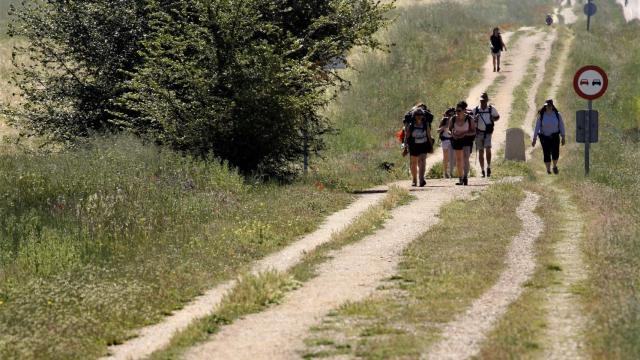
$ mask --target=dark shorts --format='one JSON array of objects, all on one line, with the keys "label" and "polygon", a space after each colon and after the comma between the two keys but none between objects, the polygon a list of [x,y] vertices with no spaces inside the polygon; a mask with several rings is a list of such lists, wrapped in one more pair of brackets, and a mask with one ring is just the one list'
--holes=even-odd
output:
[{"label": "dark shorts", "polygon": [[427,143],[424,143],[420,144],[414,144],[410,145],[409,150],[410,155],[413,156],[417,156],[428,153],[428,145]]}]

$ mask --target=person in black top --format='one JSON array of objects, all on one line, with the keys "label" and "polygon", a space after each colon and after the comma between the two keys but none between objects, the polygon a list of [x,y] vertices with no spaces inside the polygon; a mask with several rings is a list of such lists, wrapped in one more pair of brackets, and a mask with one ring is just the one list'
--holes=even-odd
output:
[{"label": "person in black top", "polygon": [[493,72],[500,71],[500,57],[502,51],[507,51],[506,45],[504,43],[502,38],[498,27],[493,29],[493,32],[490,38],[491,48],[491,52],[493,59]]},{"label": "person in black top", "polygon": [[433,143],[430,136],[431,129],[430,125],[426,120],[426,111],[421,107],[417,107],[413,109],[411,122],[407,127],[405,138],[405,145],[403,155],[410,154],[410,167],[412,178],[412,186],[416,186],[419,178],[419,187],[425,186],[426,160],[427,155]]}]

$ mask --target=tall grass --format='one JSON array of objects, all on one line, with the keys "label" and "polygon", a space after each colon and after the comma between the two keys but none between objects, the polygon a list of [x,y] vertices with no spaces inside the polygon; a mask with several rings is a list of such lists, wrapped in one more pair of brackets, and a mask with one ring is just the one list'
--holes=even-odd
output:
[{"label": "tall grass", "polygon": [[276,185],[247,185],[242,177],[214,159],[204,161],[188,158],[141,143],[133,138],[106,138],[76,150],[50,154],[27,151],[0,153],[0,339],[0,358],[79,358],[94,357],[105,353],[107,344],[120,342],[127,338],[129,329],[154,322],[222,279],[232,277],[250,262],[285,245],[300,235],[313,230],[326,215],[343,207],[351,199],[350,195],[303,185],[294,185],[283,188]]},{"label": "tall grass", "polygon": [[[603,67],[609,75],[609,89],[603,98],[594,101],[594,108],[600,111],[600,142],[592,146],[591,157],[591,173],[588,179],[583,176],[583,146],[573,145],[564,161],[566,167],[562,181],[574,191],[589,220],[585,228],[586,240],[584,248],[589,264],[590,286],[585,299],[591,321],[587,342],[591,355],[597,358],[628,359],[640,357],[640,223],[640,179],[638,175],[640,160],[640,79],[637,75],[640,70],[640,45],[637,40],[640,35],[640,24],[636,21],[626,24],[618,5],[608,2],[600,2],[597,16],[590,33],[586,33],[584,21],[575,24],[576,37],[563,87],[570,90],[573,74],[581,65],[594,64]],[[577,110],[586,108],[586,101],[578,98],[570,91],[565,91],[560,98],[560,104],[565,113],[570,114]],[[573,137],[574,121],[570,116],[567,122],[570,126],[569,136]]]},{"label": "tall grass", "polygon": [[[488,55],[488,40],[492,27],[499,26],[504,30],[515,30],[518,26],[537,23],[550,8],[551,1],[542,0],[521,2],[503,0],[495,1],[482,0],[474,2],[473,6],[456,2],[444,2],[428,5],[405,6],[397,8],[392,15],[396,20],[390,28],[380,36],[392,45],[388,53],[358,54],[353,56],[354,69],[346,70],[342,75],[353,84],[348,91],[341,93],[337,100],[327,109],[326,114],[334,122],[339,134],[328,138],[329,149],[324,159],[315,159],[316,175],[321,181],[345,187],[364,187],[385,179],[406,176],[405,161],[400,157],[399,145],[392,135],[401,127],[403,114],[418,101],[426,102],[438,119],[443,111],[466,97],[468,90],[480,79],[483,65]],[[396,164],[397,171],[388,174],[378,168],[378,164],[385,161]]]}]

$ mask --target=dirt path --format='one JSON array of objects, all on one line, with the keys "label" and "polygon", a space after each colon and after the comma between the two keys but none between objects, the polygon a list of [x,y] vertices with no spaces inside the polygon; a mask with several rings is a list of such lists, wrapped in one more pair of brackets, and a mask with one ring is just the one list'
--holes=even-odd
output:
[{"label": "dirt path", "polygon": [[[523,28],[527,33],[522,35],[514,44],[509,43],[513,34],[505,34],[505,41],[509,50],[502,55],[501,73],[493,72],[492,58],[488,56],[483,68],[483,78],[470,91],[466,100],[471,109],[478,105],[480,95],[492,85],[498,76],[503,75],[504,79],[498,87],[496,92],[490,100],[491,104],[496,107],[501,117],[495,124],[494,133],[492,137],[492,153],[496,154],[504,145],[512,104],[514,99],[513,94],[516,87],[520,84],[527,72],[527,68],[532,57],[537,54],[536,45],[543,41],[544,33],[539,32],[529,33],[530,28]],[[441,160],[441,149],[435,151],[438,156],[432,156],[427,159],[427,166],[431,167]],[[480,173],[476,150],[472,155],[471,164],[478,174]]]},{"label": "dirt path", "polygon": [[635,19],[640,19],[640,0],[628,0],[628,4],[625,5],[625,0],[616,0],[617,3],[621,5],[624,16],[627,22],[631,21]]},{"label": "dirt path", "polygon": [[586,320],[581,309],[579,297],[572,290],[575,286],[579,286],[587,277],[584,263],[582,259],[580,246],[584,222],[575,204],[565,190],[561,190],[560,201],[562,205],[562,212],[567,215],[567,221],[561,230],[564,235],[563,239],[554,246],[555,257],[561,269],[557,281],[549,288],[545,308],[547,315],[546,338],[548,342],[545,347],[544,359],[581,359],[585,358],[583,351],[584,346],[582,335],[586,327]]},{"label": "dirt path", "polygon": [[537,65],[536,70],[536,76],[532,85],[528,93],[527,103],[528,105],[528,110],[523,123],[522,128],[529,137],[532,133],[534,128],[534,124],[538,111],[542,104],[536,104],[536,96],[544,79],[546,66],[551,56],[552,45],[557,41],[557,32],[555,29],[545,37],[545,40],[541,43],[542,49],[538,50],[538,55],[540,56],[540,60]]},{"label": "dirt path", "polygon": [[[138,359],[143,358],[168,345],[174,334],[184,329],[193,321],[208,315],[219,305],[224,295],[234,287],[236,282],[232,280],[217,286],[196,299],[182,309],[167,317],[160,323],[143,328],[136,332],[138,336],[120,345],[109,347],[110,356],[104,359]],[[384,194],[379,193],[361,196],[347,208],[328,217],[325,221],[317,230],[294,243],[284,249],[265,258],[256,263],[252,269],[252,273],[256,274],[269,269],[284,271],[298,263],[305,253],[330,240],[333,233],[338,232],[346,227],[360,215],[383,198]]]},{"label": "dirt path", "polygon": [[[573,35],[569,35],[569,37],[565,40],[564,45],[557,60],[559,64],[553,76],[553,80],[551,86],[545,94],[545,99],[549,98],[554,99],[556,98],[565,74],[568,62],[568,57],[570,53],[574,39]],[[531,101],[531,93],[539,92],[539,87],[533,87],[529,95],[530,96],[529,111],[523,123],[523,129],[531,135],[533,132],[537,115],[536,112],[539,108],[541,104],[535,104],[535,95],[533,95],[533,101]],[[527,152],[527,158],[531,159],[532,154],[535,149],[529,146]],[[567,117],[564,121],[568,121]]]},{"label": "dirt path", "polygon": [[[392,213],[392,218],[385,223],[384,228],[355,244],[347,246],[333,254],[333,259],[322,264],[318,270],[318,276],[305,283],[303,287],[289,294],[281,304],[258,314],[250,315],[224,328],[208,342],[193,349],[187,353],[186,359],[232,359],[243,360],[300,358],[299,352],[305,349],[303,341],[307,336],[309,328],[320,321],[328,312],[346,301],[359,301],[371,294],[383,279],[394,273],[406,245],[439,221],[437,217],[440,207],[454,199],[468,196],[473,192],[483,188],[489,183],[485,182],[483,186],[451,187],[451,180],[430,181],[429,187],[413,192],[417,199],[409,204],[395,209]],[[404,186],[409,186],[408,182],[403,182]]]},{"label": "dirt path", "polygon": [[536,267],[534,243],[541,232],[543,224],[541,219],[534,212],[539,199],[539,195],[527,192],[527,196],[517,211],[518,216],[521,220],[523,225],[521,232],[512,242],[507,254],[507,267],[495,285],[474,302],[470,308],[461,316],[447,325],[443,332],[441,341],[433,346],[431,350],[424,358],[433,359],[464,359],[472,357],[479,352],[481,343],[512,302],[516,300],[524,290],[523,285],[532,275]]}]

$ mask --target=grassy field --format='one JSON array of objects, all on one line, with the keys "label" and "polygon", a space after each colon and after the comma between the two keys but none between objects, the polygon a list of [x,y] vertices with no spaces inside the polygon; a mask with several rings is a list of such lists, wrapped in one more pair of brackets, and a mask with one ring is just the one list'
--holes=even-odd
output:
[{"label": "grassy field", "polygon": [[0,153],[0,236],[4,239],[0,246],[0,348],[0,357],[41,358],[77,358],[104,354],[106,344],[122,342],[127,336],[127,329],[154,322],[219,281],[233,277],[249,263],[285,245],[301,235],[314,229],[325,216],[345,206],[353,198],[349,194],[299,184],[284,188],[274,185],[247,185],[244,179],[216,161],[196,161],[125,138],[106,138],[90,147],[62,153]]},{"label": "grassy field", "polygon": [[[487,36],[495,24],[510,30],[521,24],[531,23],[548,9],[548,1],[526,2],[478,1],[472,8],[456,4],[441,4],[395,10],[396,23],[383,35],[395,44],[389,53],[361,55],[356,62],[358,70],[344,74],[354,85],[326,112],[341,132],[327,140],[330,148],[323,159],[314,159],[312,176],[290,185],[254,184],[218,162],[192,160],[126,137],[99,139],[88,145],[61,152],[50,152],[6,144],[0,152],[0,237],[0,345],[0,358],[86,358],[105,354],[107,344],[120,343],[129,336],[129,330],[154,322],[221,280],[238,276],[250,262],[286,245],[300,235],[312,231],[326,215],[345,206],[353,197],[346,192],[407,175],[392,134],[400,125],[401,114],[417,100],[426,100],[436,114],[463,96],[476,80],[487,52]],[[8,45],[4,42],[0,76],[6,82]],[[391,174],[377,167],[383,160],[397,164]],[[465,22],[465,27],[450,26],[455,21]],[[2,94],[4,102],[10,101],[6,89]],[[277,283],[289,287],[287,279]]]},{"label": "grassy field", "polygon": [[[574,193],[582,211],[587,215],[586,238],[583,250],[589,265],[590,281],[585,297],[586,313],[591,319],[587,342],[591,356],[596,358],[619,359],[640,358],[640,243],[640,178],[637,173],[640,162],[640,78],[636,75],[640,69],[640,45],[637,40],[640,35],[640,25],[637,21],[625,23],[618,5],[608,2],[599,2],[598,7],[598,16],[592,25],[592,33],[586,34],[584,20],[575,25],[576,38],[563,88],[570,89],[574,72],[583,65],[594,64],[604,67],[609,77],[609,88],[604,97],[594,102],[594,108],[600,111],[600,142],[592,147],[591,160],[591,173],[588,179],[584,177],[582,147],[572,144],[569,148],[564,159],[560,183]],[[572,91],[564,91],[560,99],[559,106],[567,115],[586,107],[586,101],[578,98]],[[570,139],[574,137],[574,120],[568,117]]]}]

